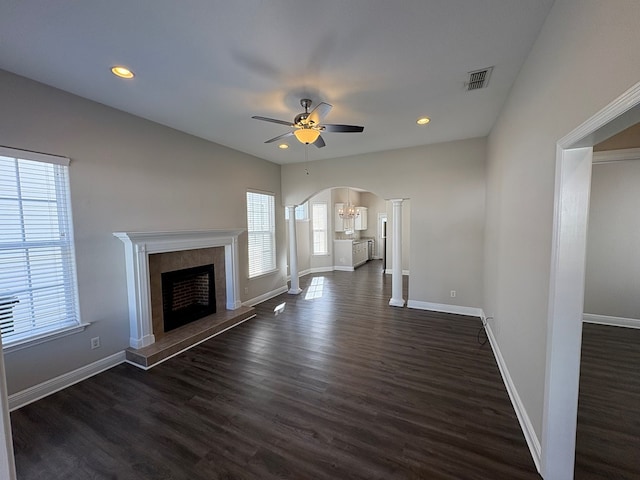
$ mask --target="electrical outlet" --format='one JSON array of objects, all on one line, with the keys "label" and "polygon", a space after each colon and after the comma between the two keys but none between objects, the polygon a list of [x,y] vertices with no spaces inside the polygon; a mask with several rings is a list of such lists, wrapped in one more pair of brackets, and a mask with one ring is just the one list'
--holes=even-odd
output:
[{"label": "electrical outlet", "polygon": [[249,291],[248,287],[244,287],[244,293],[247,294],[248,294]]},{"label": "electrical outlet", "polygon": [[100,347],[100,337],[95,337],[91,339],[91,349],[96,349]]},{"label": "electrical outlet", "polygon": [[456,292],[455,290],[451,290],[450,294],[451,298],[455,298],[456,296]]}]

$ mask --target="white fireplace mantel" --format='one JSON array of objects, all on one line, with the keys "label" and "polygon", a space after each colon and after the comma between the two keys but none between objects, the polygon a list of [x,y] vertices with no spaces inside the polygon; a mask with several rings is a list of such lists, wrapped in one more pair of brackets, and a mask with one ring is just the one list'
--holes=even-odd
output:
[{"label": "white fireplace mantel", "polygon": [[245,229],[222,229],[218,230],[155,232],[117,232],[113,234],[125,244],[125,254],[128,294],[130,333],[130,346],[137,349],[153,344],[155,340],[152,323],[149,269],[149,254],[225,246],[226,306],[227,310],[234,310],[240,307],[238,256],[238,237]]}]

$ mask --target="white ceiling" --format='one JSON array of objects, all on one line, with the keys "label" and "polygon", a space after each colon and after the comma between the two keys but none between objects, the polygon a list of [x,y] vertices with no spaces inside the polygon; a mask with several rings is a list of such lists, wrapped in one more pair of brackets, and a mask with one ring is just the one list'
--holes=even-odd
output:
[{"label": "white ceiling", "polygon": [[[291,148],[285,151],[263,141],[287,131],[287,127],[251,119],[252,114],[289,120],[302,110],[298,102],[303,96],[335,105],[325,122],[364,125],[364,133],[325,133],[326,148],[309,147],[309,161],[487,135],[494,123],[509,90],[554,0],[134,0],[87,1],[69,0],[2,0],[0,7],[0,68],[279,164],[304,161],[304,146],[290,139]],[[464,91],[468,71],[495,65],[488,88],[471,92]],[[135,79],[127,81],[112,76],[110,66],[123,63],[136,73]],[[433,119],[427,127],[416,126],[416,119],[425,114]]]}]

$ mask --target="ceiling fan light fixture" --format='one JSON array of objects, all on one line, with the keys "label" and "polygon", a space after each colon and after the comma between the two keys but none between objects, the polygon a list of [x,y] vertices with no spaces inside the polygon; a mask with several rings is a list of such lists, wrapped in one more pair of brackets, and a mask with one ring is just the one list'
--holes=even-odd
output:
[{"label": "ceiling fan light fixture", "polygon": [[277,146],[279,147],[279,148],[284,150],[289,148],[289,145],[284,143]]},{"label": "ceiling fan light fixture", "polygon": [[299,128],[293,132],[296,137],[301,143],[306,144],[311,144],[315,142],[318,138],[321,132],[311,128]]},{"label": "ceiling fan light fixture", "polygon": [[422,117],[418,119],[417,119],[416,123],[419,125],[425,125],[429,123],[430,122],[430,118],[426,117]]}]

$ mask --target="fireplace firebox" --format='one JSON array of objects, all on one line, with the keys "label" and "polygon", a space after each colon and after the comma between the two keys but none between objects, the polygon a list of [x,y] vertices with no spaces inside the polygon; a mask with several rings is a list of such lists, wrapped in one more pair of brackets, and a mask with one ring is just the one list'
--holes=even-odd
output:
[{"label": "fireplace firebox", "polygon": [[164,330],[166,332],[187,324],[216,312],[214,264],[200,266],[162,273],[161,277],[162,287],[163,314]]}]

